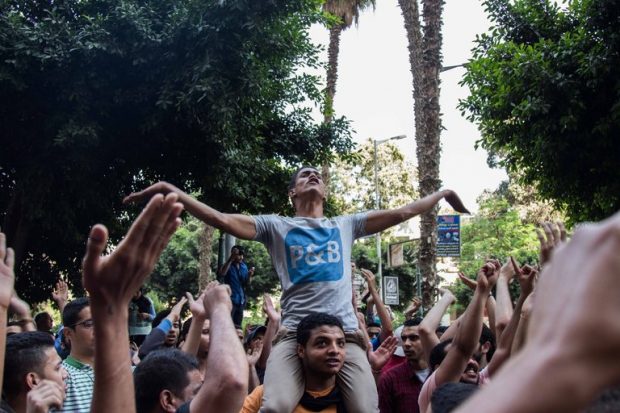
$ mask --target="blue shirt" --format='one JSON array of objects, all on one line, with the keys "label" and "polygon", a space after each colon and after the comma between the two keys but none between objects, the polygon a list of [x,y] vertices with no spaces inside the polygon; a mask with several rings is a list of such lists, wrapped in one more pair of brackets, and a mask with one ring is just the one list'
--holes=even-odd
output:
[{"label": "blue shirt", "polygon": [[247,265],[242,261],[238,265],[232,262],[225,276],[224,282],[230,286],[231,290],[231,300],[234,305],[241,305],[245,304],[245,294],[243,288],[247,282],[249,277]]}]

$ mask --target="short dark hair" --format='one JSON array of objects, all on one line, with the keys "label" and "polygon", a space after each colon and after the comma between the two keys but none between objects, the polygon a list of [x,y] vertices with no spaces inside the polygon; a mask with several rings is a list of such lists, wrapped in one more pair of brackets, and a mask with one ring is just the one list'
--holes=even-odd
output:
[{"label": "short dark hair", "polygon": [[381,324],[373,321],[374,322],[371,322],[367,324],[367,328],[372,327],[377,327],[381,328]]},{"label": "short dark hair", "polygon": [[63,311],[62,318],[63,324],[65,327],[74,328],[76,323],[80,322],[79,317],[79,313],[85,308],[90,306],[89,297],[80,297],[69,302],[65,307]]},{"label": "short dark hair", "polygon": [[288,191],[289,191],[295,187],[298,174],[304,169],[311,168],[318,171],[320,170],[316,167],[308,165],[304,165],[296,170],[291,176],[288,187]]},{"label": "short dark hair", "polygon": [[234,245],[231,249],[231,253],[233,249],[237,249],[239,255],[245,255],[245,251],[243,247],[240,245]]},{"label": "short dark hair", "polygon": [[299,323],[297,327],[296,336],[297,344],[306,345],[310,337],[312,330],[318,327],[326,325],[339,327],[344,332],[343,326],[340,320],[336,317],[332,315],[324,313],[311,313],[303,318]]},{"label": "short dark hair", "polygon": [[47,318],[52,319],[52,318],[50,314],[46,312],[39,312],[41,313],[36,314],[34,318],[34,321],[37,327],[37,329],[41,329],[43,324]]},{"label": "short dark hair", "polygon": [[24,377],[31,372],[35,372],[39,373],[43,370],[46,359],[44,352],[48,349],[54,347],[54,340],[49,333],[38,331],[32,331],[13,334],[7,337],[4,373],[4,383],[3,390],[5,395],[10,396],[18,395],[22,389]]},{"label": "short dark hair", "polygon": [[449,382],[441,385],[432,393],[431,400],[431,404],[433,413],[449,413],[453,411],[478,390],[478,386],[472,384],[457,382]]},{"label": "short dark hair", "polygon": [[152,410],[158,401],[162,390],[168,390],[176,395],[180,395],[189,384],[188,373],[199,368],[198,363],[195,357],[177,349],[154,350],[136,366],[133,374],[136,398],[136,405],[137,413],[146,413]]},{"label": "short dark hair", "polygon": [[483,324],[481,334],[479,341],[479,345],[483,345],[487,342],[490,342],[490,347],[486,355],[487,362],[490,362],[496,350],[496,340],[495,336],[490,328]]},{"label": "short dark hair", "polygon": [[403,324],[404,327],[412,327],[417,326],[423,321],[421,317],[413,317],[413,318],[406,320]]},{"label": "short dark hair", "polygon": [[436,366],[440,365],[443,361],[446,355],[446,347],[453,342],[452,338],[447,340],[442,341],[435,346],[431,351],[429,355],[429,367],[432,373],[435,369],[435,365]]}]

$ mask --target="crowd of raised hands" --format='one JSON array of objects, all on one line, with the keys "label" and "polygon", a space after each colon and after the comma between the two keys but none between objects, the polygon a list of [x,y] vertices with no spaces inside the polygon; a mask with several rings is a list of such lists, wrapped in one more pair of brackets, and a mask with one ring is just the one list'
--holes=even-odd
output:
[{"label": "crowd of raised hands", "polygon": [[[420,392],[420,412],[435,411],[434,404],[444,384],[471,382],[481,388],[457,407],[457,412],[577,412],[582,410],[604,389],[620,382],[620,213],[600,223],[580,225],[569,238],[562,224],[544,223],[538,233],[541,247],[539,265],[521,265],[511,256],[502,263],[491,259],[481,267],[474,281],[461,274],[460,279],[473,290],[473,297],[465,312],[444,331],[439,329],[442,316],[456,298],[444,289],[435,305],[422,319],[404,326],[415,326],[422,350],[420,367],[429,366],[430,374]],[[90,411],[136,412],[136,390],[128,329],[128,307],[132,298],[152,271],[160,255],[178,226],[183,208],[175,193],[154,195],[137,218],[121,242],[107,255],[108,232],[102,224],[95,225],[88,235],[83,263],[83,285],[89,296],[90,321],[94,336],[94,381]],[[199,385],[187,401],[188,411],[240,412],[247,393],[258,385],[260,372],[264,371],[273,338],[278,330],[280,316],[269,297],[265,297],[264,310],[269,320],[262,340],[244,346],[230,316],[232,306],[228,287],[213,282],[196,297],[189,293],[165,316],[171,326],[179,322],[182,306],[187,303],[192,316],[179,350],[196,358]],[[368,286],[368,295],[380,320],[380,332],[373,331],[367,315],[359,314],[360,328],[370,343],[367,354],[377,385],[381,387],[385,368],[399,346],[407,351],[411,348],[410,339],[394,333],[389,312],[382,302],[372,272],[361,270]],[[9,310],[18,315],[20,332],[35,330],[29,307],[14,292],[14,254],[0,231],[0,360],[4,360],[7,340],[7,317]],[[29,412],[62,408],[65,388],[43,379],[31,387],[38,390],[27,398]],[[68,302],[67,284],[59,281],[52,296],[62,310]],[[489,346],[493,344],[494,354],[490,355],[483,339],[487,327],[482,324],[485,312],[488,316]],[[408,319],[414,320],[421,301],[417,298],[405,312]],[[520,294],[514,303],[510,296],[509,285],[515,282],[520,286]],[[2,370],[0,381],[12,373]],[[171,402],[174,412],[180,407]]]}]

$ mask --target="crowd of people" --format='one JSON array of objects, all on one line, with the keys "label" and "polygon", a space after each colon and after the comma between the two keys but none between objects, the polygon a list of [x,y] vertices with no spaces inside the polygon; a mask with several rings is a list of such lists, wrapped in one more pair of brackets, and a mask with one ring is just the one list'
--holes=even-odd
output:
[{"label": "crowd of people", "polygon": [[[581,225],[570,239],[561,224],[545,223],[539,233],[541,261],[536,265],[521,265],[511,256],[503,262],[490,258],[479,270],[475,280],[462,276],[473,296],[463,314],[448,326],[441,326],[442,318],[456,297],[446,289],[423,318],[415,316],[422,301],[416,298],[405,312],[406,321],[395,329],[389,308],[383,303],[372,272],[350,265],[353,240],[388,228],[433,208],[443,198],[458,212],[468,212],[454,191],[440,191],[399,208],[331,218],[324,217],[325,186],[317,168],[303,166],[292,175],[288,191],[296,216],[225,214],[204,204],[164,181],[126,197],[125,202],[147,203],[121,242],[107,255],[108,230],[99,223],[92,228],[86,242],[82,283],[88,295],[70,300],[67,284],[59,280],[52,296],[62,314],[62,325],[54,335],[52,316],[42,312],[33,319],[29,307],[14,292],[14,254],[0,231],[0,329],[2,404],[0,412],[295,412],[543,412],[620,411],[613,389],[592,406],[599,393],[620,383],[620,213],[598,224]],[[157,314],[142,287],[179,223],[183,209],[206,223],[242,239],[260,241],[267,247],[283,290],[278,312],[270,296],[264,295],[265,324],[242,327],[246,298],[242,287],[255,272],[243,262],[243,248],[236,246],[219,274],[225,283],[211,282],[195,297],[188,292],[170,308]],[[510,283],[518,284],[520,294],[514,302],[510,294]],[[192,317],[182,320],[186,305]]]}]

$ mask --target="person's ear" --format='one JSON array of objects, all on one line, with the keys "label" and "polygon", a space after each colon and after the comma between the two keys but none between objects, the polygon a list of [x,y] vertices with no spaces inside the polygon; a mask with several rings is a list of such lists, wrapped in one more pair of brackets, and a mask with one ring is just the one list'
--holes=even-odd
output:
[{"label": "person's ear", "polygon": [[297,354],[299,358],[303,360],[305,356],[305,347],[298,343],[297,346]]},{"label": "person's ear", "polygon": [[486,355],[490,349],[491,347],[491,343],[488,341],[487,341],[482,345],[481,352],[481,353]]},{"label": "person's ear", "polygon": [[25,377],[25,383],[29,391],[36,387],[40,382],[40,378],[37,374],[33,372],[29,372]]},{"label": "person's ear", "polygon": [[177,408],[174,404],[175,397],[171,391],[165,389],[160,392],[159,399],[160,406],[164,412],[175,413]]},{"label": "person's ear", "polygon": [[64,336],[65,341],[70,345],[71,345],[71,339],[74,332],[69,328],[65,327],[62,332],[62,333]]}]

